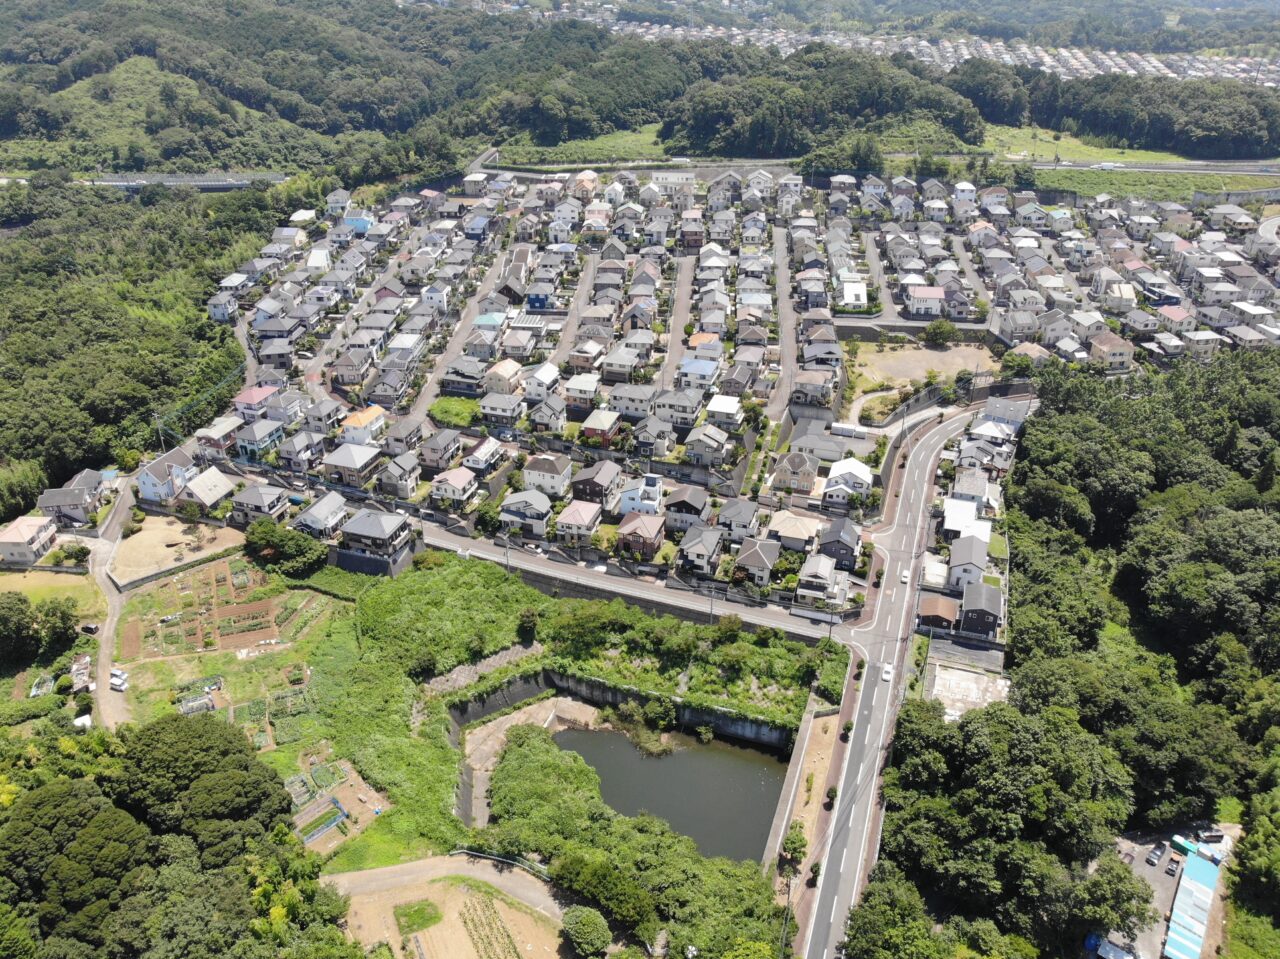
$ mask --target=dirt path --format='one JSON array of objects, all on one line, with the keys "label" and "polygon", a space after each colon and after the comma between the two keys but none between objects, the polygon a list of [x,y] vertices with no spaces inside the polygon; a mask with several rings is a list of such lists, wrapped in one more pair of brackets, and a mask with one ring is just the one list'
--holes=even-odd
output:
[{"label": "dirt path", "polygon": [[557,696],[528,705],[470,730],[466,736],[464,761],[471,771],[470,808],[469,824],[477,829],[487,825],[489,812],[487,800],[489,782],[506,742],[507,731],[515,725],[537,725],[554,732],[570,726],[578,727],[594,725],[599,711],[594,707],[570,698]]},{"label": "dirt path", "polygon": [[366,896],[385,903],[409,902],[424,896],[423,887],[434,880],[454,876],[476,879],[487,883],[556,922],[561,920],[564,907],[553,893],[550,885],[518,868],[476,857],[459,855],[432,857],[407,863],[375,869],[322,876],[320,881],[352,898],[352,910],[357,916]]}]

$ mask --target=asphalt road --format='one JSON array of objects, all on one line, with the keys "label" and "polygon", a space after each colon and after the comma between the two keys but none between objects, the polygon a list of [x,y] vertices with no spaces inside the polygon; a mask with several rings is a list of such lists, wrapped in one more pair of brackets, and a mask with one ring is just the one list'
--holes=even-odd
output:
[{"label": "asphalt road", "polygon": [[686,340],[683,328],[691,319],[691,306],[694,276],[697,264],[697,256],[682,256],[677,259],[677,273],[675,290],[672,300],[672,309],[667,331],[667,354],[660,373],[660,387],[665,391],[673,387],[678,369],[686,349]]},{"label": "asphalt road", "polygon": [[791,394],[798,362],[797,329],[797,318],[791,293],[792,289],[791,271],[786,228],[776,225],[773,230],[773,254],[775,262],[775,292],[780,350],[780,372],[766,408],[766,413],[770,422],[780,422],[785,417]]},{"label": "asphalt road", "polygon": [[[852,679],[844,694],[858,701],[825,857],[804,943],[806,959],[832,957],[843,935],[845,917],[861,891],[863,878],[877,851],[880,825],[879,778],[896,711],[906,689],[905,665],[913,629],[920,558],[923,554],[937,460],[946,442],[962,431],[972,412],[956,411],[941,423],[924,429],[908,446],[906,467],[899,470],[891,489],[901,492],[892,520],[870,531],[885,572],[872,617],[852,629],[836,630],[836,638],[852,647],[854,657],[867,660],[860,692]],[[886,664],[892,671],[888,681],[881,677]],[[904,570],[911,574],[908,585],[900,581]]]},{"label": "asphalt road", "polygon": [[494,261],[465,307],[443,351],[435,360],[435,365],[429,378],[412,405],[409,416],[419,419],[423,418],[431,405],[440,394],[440,384],[447,366],[462,354],[476,318],[479,314],[479,303],[490,293],[504,275],[509,254],[502,250],[496,256]]}]

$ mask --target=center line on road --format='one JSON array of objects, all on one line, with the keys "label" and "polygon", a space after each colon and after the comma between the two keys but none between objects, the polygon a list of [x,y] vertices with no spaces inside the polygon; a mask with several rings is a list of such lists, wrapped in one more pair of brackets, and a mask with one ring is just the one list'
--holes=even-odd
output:
[{"label": "center line on road", "polygon": [[839,870],[843,872],[848,850],[847,844],[842,852]]}]

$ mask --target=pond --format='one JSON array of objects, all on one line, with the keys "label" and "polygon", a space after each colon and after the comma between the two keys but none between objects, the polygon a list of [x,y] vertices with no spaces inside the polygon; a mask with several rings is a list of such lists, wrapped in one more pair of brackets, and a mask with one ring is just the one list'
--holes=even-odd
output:
[{"label": "pond", "polygon": [[557,733],[554,738],[563,749],[575,751],[599,773],[603,800],[618,812],[631,816],[643,811],[667,820],[674,830],[694,839],[700,851],[706,856],[725,856],[738,860],[758,860],[762,857],[788,766],[772,754],[716,740],[706,745],[691,737],[676,735],[677,750],[662,757],[647,756],[634,747],[625,735],[617,731],[570,729]]}]

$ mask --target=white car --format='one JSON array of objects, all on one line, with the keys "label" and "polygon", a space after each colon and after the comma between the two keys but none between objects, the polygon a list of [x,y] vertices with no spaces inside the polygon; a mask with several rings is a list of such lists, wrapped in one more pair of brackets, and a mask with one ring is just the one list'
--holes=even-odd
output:
[{"label": "white car", "polygon": [[901,583],[905,584],[909,584],[911,576],[910,569],[904,569],[901,574],[900,579]]},{"label": "white car", "polygon": [[881,676],[882,681],[888,682],[892,680],[893,672],[893,668],[891,664],[885,664],[882,669]]}]

